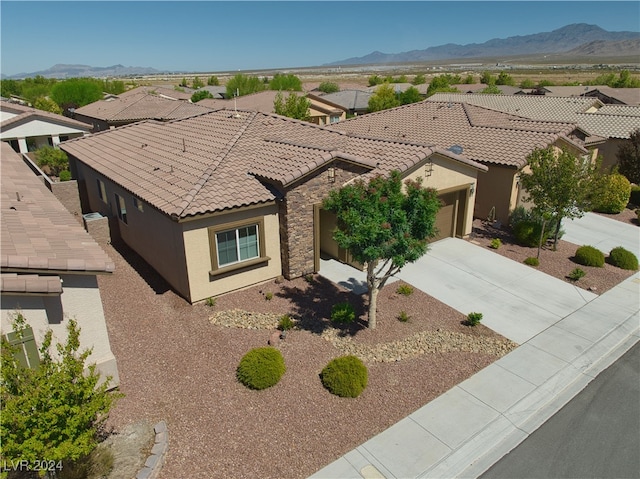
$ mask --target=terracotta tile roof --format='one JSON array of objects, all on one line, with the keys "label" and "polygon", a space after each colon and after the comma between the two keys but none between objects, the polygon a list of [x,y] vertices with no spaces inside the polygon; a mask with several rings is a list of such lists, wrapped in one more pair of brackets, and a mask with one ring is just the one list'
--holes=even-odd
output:
[{"label": "terracotta tile roof", "polygon": [[75,113],[88,117],[94,118],[113,123],[140,121],[146,119],[169,120],[183,118],[200,114],[211,110],[203,106],[181,101],[168,99],[145,91],[141,91],[113,100],[101,100],[82,107],[75,110]]},{"label": "terracotta tile roof", "polygon": [[71,127],[82,131],[89,132],[92,127],[85,123],[57,114],[5,101],[0,101],[0,110],[5,117],[7,113],[15,115],[5,120],[0,123],[0,129],[5,130],[18,124],[38,119],[46,122],[58,124]]},{"label": "terracotta tile roof", "polygon": [[[95,134],[83,140],[71,140],[60,146],[68,153],[168,215],[180,218],[275,200],[274,192],[260,180],[280,183],[285,186],[335,158],[341,158],[370,167],[375,173],[396,169],[405,170],[435,151],[428,146],[401,141],[373,140],[345,134],[312,124],[270,114],[240,110],[218,110],[210,113],[171,122],[146,121]],[[453,158],[480,170],[487,170],[483,165],[449,155]]]},{"label": "terracotta tile roof", "polygon": [[535,121],[497,111],[456,102],[429,102],[425,101],[361,116],[331,126],[330,128],[363,136],[373,137],[432,145],[444,151],[455,145],[463,147],[462,157],[478,162],[502,164],[519,168],[525,165],[528,154],[536,148],[544,148],[561,138],[571,141],[566,137],[575,129],[575,125],[567,123]]},{"label": "terracotta tile roof", "polygon": [[33,173],[18,154],[4,141],[1,145],[2,170],[1,181],[1,201],[2,213],[0,217],[1,230],[0,257],[0,266],[3,272],[19,272],[40,271],[90,273],[112,272],[115,264],[101,248]]},{"label": "terracotta tile roof", "polygon": [[26,294],[36,294],[40,295],[47,294],[62,294],[62,284],[61,279],[58,275],[50,276],[43,276],[35,274],[26,274],[2,273],[0,276],[0,289],[3,293]]},{"label": "terracotta tile roof", "polygon": [[579,127],[590,134],[608,138],[617,138],[628,139],[631,131],[640,127],[640,106],[605,105],[596,98],[580,97],[552,97],[536,95],[470,95],[450,93],[437,93],[427,99],[428,102],[463,102],[536,120],[574,123]]}]

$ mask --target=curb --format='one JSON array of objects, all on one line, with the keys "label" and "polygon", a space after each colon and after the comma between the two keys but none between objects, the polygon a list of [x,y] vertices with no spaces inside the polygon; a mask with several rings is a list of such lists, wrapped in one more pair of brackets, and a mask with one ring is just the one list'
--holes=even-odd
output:
[{"label": "curb", "polygon": [[164,457],[168,448],[168,431],[165,421],[159,421],[154,427],[155,437],[155,441],[150,454],[147,459],[144,466],[135,477],[135,479],[157,479],[164,462]]}]

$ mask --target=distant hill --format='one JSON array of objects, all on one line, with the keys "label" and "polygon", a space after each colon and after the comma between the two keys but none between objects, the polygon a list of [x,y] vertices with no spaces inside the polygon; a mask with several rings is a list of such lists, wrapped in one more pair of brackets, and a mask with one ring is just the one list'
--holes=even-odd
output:
[{"label": "distant hill", "polygon": [[86,65],[64,64],[58,64],[46,70],[29,73],[24,73],[8,76],[2,76],[3,78],[12,79],[21,79],[30,77],[41,76],[47,78],[54,78],[61,79],[81,77],[107,77],[130,76],[160,73],[158,70],[148,67],[126,67],[120,64],[106,67],[94,67]]},{"label": "distant hill", "polygon": [[[609,32],[595,25],[581,24],[572,24],[550,32],[510,37],[503,39],[496,38],[480,44],[475,43],[466,45],[448,44],[400,53],[384,53],[376,51],[362,57],[355,57],[331,63],[326,66],[421,62],[454,59],[493,57],[502,57],[518,55],[571,53],[580,49],[580,55],[602,55],[606,50],[608,55],[620,56],[638,54],[638,41],[640,41],[640,32]],[[591,48],[594,53],[588,53]]]}]

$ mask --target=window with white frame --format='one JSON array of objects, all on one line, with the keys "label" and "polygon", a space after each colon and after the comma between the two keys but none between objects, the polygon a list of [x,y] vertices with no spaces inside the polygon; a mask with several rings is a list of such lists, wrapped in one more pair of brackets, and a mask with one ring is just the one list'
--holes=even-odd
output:
[{"label": "window with white frame", "polygon": [[97,179],[97,183],[99,196],[101,200],[105,203],[109,202],[108,201],[107,197],[106,188],[104,182],[99,179]]},{"label": "window with white frame", "polygon": [[126,204],[124,198],[120,196],[117,194],[115,194],[116,207],[117,209],[119,219],[124,223],[127,224],[127,219]]},{"label": "window with white frame", "polygon": [[212,274],[219,270],[225,270],[239,268],[270,260],[265,256],[264,221],[262,217],[251,220],[236,222],[209,228],[209,233],[212,264]]}]

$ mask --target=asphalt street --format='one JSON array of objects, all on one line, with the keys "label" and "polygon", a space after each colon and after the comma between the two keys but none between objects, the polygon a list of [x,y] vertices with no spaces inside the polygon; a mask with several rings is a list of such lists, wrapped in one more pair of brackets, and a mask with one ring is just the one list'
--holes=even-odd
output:
[{"label": "asphalt street", "polygon": [[622,357],[599,375],[582,391],[529,437],[482,475],[481,479],[560,478],[608,478],[640,478],[640,343],[637,343]]}]

